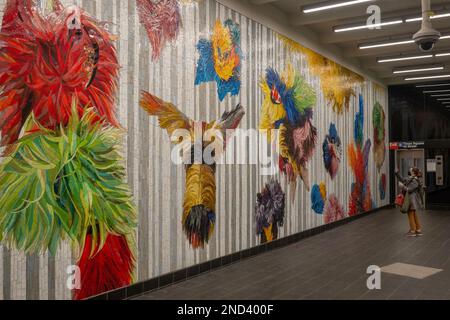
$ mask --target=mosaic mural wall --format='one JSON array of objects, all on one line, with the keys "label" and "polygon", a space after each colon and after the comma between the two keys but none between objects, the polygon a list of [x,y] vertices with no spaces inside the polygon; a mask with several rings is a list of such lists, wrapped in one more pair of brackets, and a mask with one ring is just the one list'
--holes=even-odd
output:
[{"label": "mosaic mural wall", "polygon": [[[0,119],[3,154],[0,167],[1,237],[3,241],[0,247],[0,299],[64,299],[81,298],[114,287],[151,278],[331,222],[388,204],[388,195],[387,108],[387,93],[386,89],[215,1],[131,0],[63,0],[48,7],[48,1],[36,1],[42,12],[22,11],[22,15],[57,11],[62,32],[76,39],[67,45],[85,58],[81,64],[76,59],[63,61],[81,69],[78,107],[68,98],[51,106],[57,116],[63,106],[65,118],[49,117],[40,104],[37,83],[46,86],[36,74],[22,83],[20,74],[14,78],[39,98],[27,106],[34,111],[23,116],[25,108],[20,109],[23,120],[9,118],[5,110],[15,105],[3,99]],[[32,236],[44,229],[47,220],[35,218],[32,210],[26,215],[20,205],[33,193],[7,193],[8,187],[19,173],[11,164],[11,158],[22,161],[24,157],[15,148],[25,145],[34,157],[38,153],[46,136],[64,136],[54,128],[61,124],[64,132],[87,132],[83,137],[96,137],[113,152],[113,171],[107,185],[101,187],[103,199],[109,199],[111,190],[120,191],[121,203],[107,209],[95,207],[95,193],[83,191],[86,185],[71,180],[66,183],[72,187],[56,189],[62,196],[48,201],[51,213],[60,210],[58,236],[32,241]],[[174,143],[167,134],[178,128],[192,129],[198,124],[218,129],[279,129],[280,149],[276,156],[277,168],[272,175],[263,174],[263,168],[258,164],[177,165],[169,161]],[[67,267],[77,264],[86,276],[82,281],[90,284],[89,290],[73,291],[67,288]],[[120,270],[111,270],[109,279],[100,279],[83,270],[99,269],[108,258],[114,260]],[[86,229],[75,227],[74,212],[81,212],[94,219]],[[13,99],[18,88],[5,85],[10,73],[0,76],[2,82],[1,95]],[[13,32],[6,25],[18,16],[10,11],[2,30],[3,35]],[[28,230],[21,219],[8,223],[13,213],[23,212]],[[117,99],[98,98],[92,88],[97,88]],[[70,197],[75,186],[82,191],[79,202]],[[81,116],[86,105],[93,106],[93,117]],[[97,126],[91,124],[103,113],[108,121]],[[0,53],[0,64],[10,63],[3,47]],[[78,24],[97,30],[84,36]],[[103,165],[110,157],[98,163],[98,176],[105,174]],[[57,188],[63,176],[57,175],[50,186]],[[26,172],[36,172],[36,162],[31,161]],[[7,0],[0,0],[0,7],[7,9]],[[83,10],[66,9],[73,3]],[[21,6],[29,1],[8,1]],[[113,255],[117,248],[122,249],[120,257]],[[39,170],[51,172],[44,163]],[[22,137],[18,147],[10,145]],[[49,151],[58,149],[45,143]],[[124,170],[123,183],[118,178]],[[63,52],[63,48],[54,48],[55,52]],[[48,100],[42,105],[50,109]],[[80,158],[80,168],[86,168]]]}]

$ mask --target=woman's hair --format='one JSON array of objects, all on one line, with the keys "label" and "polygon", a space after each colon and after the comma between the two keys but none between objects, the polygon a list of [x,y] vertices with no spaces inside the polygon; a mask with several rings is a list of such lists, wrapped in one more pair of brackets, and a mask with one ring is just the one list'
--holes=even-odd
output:
[{"label": "woman's hair", "polygon": [[415,167],[413,167],[412,170],[412,172],[415,176],[420,178],[421,176],[422,178],[422,173],[419,168]]}]

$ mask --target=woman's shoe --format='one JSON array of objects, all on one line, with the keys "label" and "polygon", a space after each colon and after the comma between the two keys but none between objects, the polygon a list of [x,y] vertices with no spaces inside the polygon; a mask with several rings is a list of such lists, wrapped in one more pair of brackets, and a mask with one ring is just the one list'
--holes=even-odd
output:
[{"label": "woman's shoe", "polygon": [[424,234],[420,231],[417,231],[415,232],[416,236],[421,236]]},{"label": "woman's shoe", "polygon": [[416,236],[416,232],[414,231],[410,231],[404,235],[408,236],[406,237],[415,237]]}]

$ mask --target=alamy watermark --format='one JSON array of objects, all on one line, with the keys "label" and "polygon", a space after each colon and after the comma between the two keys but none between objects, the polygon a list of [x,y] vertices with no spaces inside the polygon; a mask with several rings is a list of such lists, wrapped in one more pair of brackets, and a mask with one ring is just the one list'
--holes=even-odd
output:
[{"label": "alamy watermark", "polygon": [[366,273],[371,275],[367,278],[366,284],[368,289],[371,290],[381,290],[381,270],[379,266],[373,265],[371,265],[367,268]]},{"label": "alamy watermark", "polygon": [[381,29],[381,8],[377,5],[371,5],[367,8],[366,13],[370,15],[367,19],[367,25],[370,30],[379,29]]},{"label": "alamy watermark", "polygon": [[201,126],[194,126],[193,132],[185,129],[178,129],[173,132],[170,138],[173,143],[171,154],[171,162],[177,165],[205,164],[207,165],[224,164],[243,164],[260,165],[260,171],[261,175],[272,175],[277,171],[278,157],[280,148],[279,129],[270,130],[248,129],[231,129],[224,132],[222,130],[214,129],[203,130]]},{"label": "alamy watermark", "polygon": [[72,290],[77,289],[77,290],[81,289],[81,272],[80,268],[76,265],[70,265],[66,268],[66,272],[68,275],[68,277],[66,281],[66,287],[70,290]]}]

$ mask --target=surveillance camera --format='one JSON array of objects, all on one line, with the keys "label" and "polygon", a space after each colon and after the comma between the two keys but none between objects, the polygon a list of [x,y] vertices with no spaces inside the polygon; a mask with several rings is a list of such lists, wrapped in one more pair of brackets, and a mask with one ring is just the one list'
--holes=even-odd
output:
[{"label": "surveillance camera", "polygon": [[426,27],[419,30],[415,35],[414,33],[413,39],[418,46],[419,46],[420,50],[424,52],[428,52],[432,50],[439,39],[441,35],[440,32],[437,31],[431,28]]},{"label": "surveillance camera", "polygon": [[413,39],[419,47],[421,51],[428,52],[432,50],[439,39],[441,35],[437,30],[433,29],[431,21],[431,16],[432,14],[430,0],[422,0],[422,23],[421,28],[418,32],[413,35]]}]

